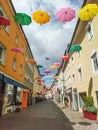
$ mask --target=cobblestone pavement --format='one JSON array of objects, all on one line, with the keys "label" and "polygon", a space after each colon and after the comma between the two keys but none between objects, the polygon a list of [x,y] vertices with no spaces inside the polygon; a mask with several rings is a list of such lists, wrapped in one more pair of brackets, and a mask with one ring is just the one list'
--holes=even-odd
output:
[{"label": "cobblestone pavement", "polygon": [[70,110],[67,108],[63,109],[65,108],[60,104],[58,104],[55,102],[47,100],[40,103],[34,104],[29,107],[28,108],[21,111],[22,112],[17,112],[13,113],[0,117],[0,130],[98,130],[98,124],[96,124],[96,121],[91,121],[83,118],[83,115],[79,112],[74,112]]},{"label": "cobblestone pavement", "polygon": [[84,118],[82,113],[77,111],[70,110],[69,108],[65,108],[62,104],[55,102],[54,102],[64,113],[67,118],[68,118],[72,125],[73,130],[98,130],[98,122],[97,124],[98,121],[92,120],[91,120]]}]

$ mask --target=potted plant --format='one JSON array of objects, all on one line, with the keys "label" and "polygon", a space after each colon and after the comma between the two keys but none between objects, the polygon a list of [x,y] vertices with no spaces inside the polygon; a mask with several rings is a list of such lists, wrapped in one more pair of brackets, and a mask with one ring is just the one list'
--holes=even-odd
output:
[{"label": "potted plant", "polygon": [[92,120],[96,120],[97,118],[97,109],[94,105],[93,97],[91,96],[86,96],[84,99],[84,106],[83,111],[84,117]]}]

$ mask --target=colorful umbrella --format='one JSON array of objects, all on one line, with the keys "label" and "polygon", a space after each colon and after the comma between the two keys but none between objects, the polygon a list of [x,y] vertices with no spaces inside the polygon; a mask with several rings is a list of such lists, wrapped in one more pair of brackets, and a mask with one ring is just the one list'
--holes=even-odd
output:
[{"label": "colorful umbrella", "polygon": [[50,73],[50,70],[46,70],[44,71],[46,74]]},{"label": "colorful umbrella", "polygon": [[32,22],[31,17],[24,13],[16,13],[16,15],[14,17],[15,20],[18,24],[23,25],[28,25]]},{"label": "colorful umbrella", "polygon": [[43,66],[41,65],[37,65],[38,68],[43,68]]},{"label": "colorful umbrella", "polygon": [[61,8],[63,9],[59,9],[61,10],[57,12],[56,15],[58,20],[62,22],[68,22],[72,20],[75,16],[75,10],[74,10],[70,8]]},{"label": "colorful umbrella", "polygon": [[78,52],[83,49],[82,48],[81,46],[77,44],[78,45],[72,45],[70,49],[71,52]]},{"label": "colorful umbrella", "polygon": [[39,10],[37,11],[34,13],[33,12],[32,18],[34,21],[42,25],[43,24],[44,24],[50,21],[50,16],[47,12]]},{"label": "colorful umbrella", "polygon": [[6,18],[4,16],[0,16],[0,25],[6,26],[10,25],[10,21]]},{"label": "colorful umbrella", "polygon": [[79,18],[83,21],[88,21],[92,19],[97,15],[98,11],[98,6],[95,4],[89,4],[85,5],[80,11],[79,14]]},{"label": "colorful umbrella", "polygon": [[57,66],[60,67],[61,65],[61,63],[57,62],[53,64],[55,65],[53,66]]},{"label": "colorful umbrella", "polygon": [[30,63],[34,63],[37,62],[33,59],[28,59],[27,63],[28,62]]},{"label": "colorful umbrella", "polygon": [[49,68],[54,69],[55,69],[59,66],[54,66],[54,65]]},{"label": "colorful umbrella", "polygon": [[23,51],[19,48],[13,48],[10,50],[16,53],[22,53]]},{"label": "colorful umbrella", "polygon": [[64,60],[68,61],[69,60],[69,56],[64,56],[60,58],[62,59],[60,60]]}]

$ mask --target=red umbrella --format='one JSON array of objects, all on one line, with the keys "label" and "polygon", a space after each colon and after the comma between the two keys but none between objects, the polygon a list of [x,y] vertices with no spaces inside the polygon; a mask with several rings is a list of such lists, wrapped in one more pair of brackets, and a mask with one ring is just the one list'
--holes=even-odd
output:
[{"label": "red umbrella", "polygon": [[50,70],[45,70],[46,75],[47,74],[50,73]]},{"label": "red umbrella", "polygon": [[16,53],[22,53],[22,50],[19,48],[12,48],[11,50]]},{"label": "red umbrella", "polygon": [[60,58],[62,59],[60,60],[64,60],[68,61],[70,57],[68,56],[64,56]]},{"label": "red umbrella", "polygon": [[10,25],[10,21],[6,18],[4,16],[0,16],[0,25],[6,26]]},{"label": "red umbrella", "polygon": [[72,20],[75,16],[75,10],[74,10],[70,8],[62,8],[61,10],[56,13],[57,19],[62,22],[68,22]]}]

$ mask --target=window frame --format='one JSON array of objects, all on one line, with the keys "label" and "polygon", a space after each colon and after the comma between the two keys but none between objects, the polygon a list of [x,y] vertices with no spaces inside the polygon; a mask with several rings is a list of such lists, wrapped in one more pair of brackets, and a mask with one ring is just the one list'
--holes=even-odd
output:
[{"label": "window frame", "polygon": [[0,47],[2,50],[1,58],[0,61],[0,65],[5,65],[6,53],[6,49],[4,45],[0,42]]},{"label": "window frame", "polygon": [[[92,24],[93,23],[89,22],[86,29],[88,34],[88,41],[90,42],[94,35]],[[90,30],[89,31],[89,29],[90,29]]]},{"label": "window frame", "polygon": [[15,72],[16,70],[17,64],[17,60],[14,56],[13,61],[12,68]]},{"label": "window frame", "polygon": [[[3,16],[4,16],[8,19],[9,19],[4,10],[2,5],[1,4],[0,2],[0,10],[1,14],[0,15]],[[2,24],[3,29],[9,34],[10,28],[10,26],[3,26]]]},{"label": "window frame", "polygon": [[97,65],[98,63],[98,52],[96,51],[91,55],[91,59],[92,65],[93,73],[98,73],[98,67],[95,71],[94,59],[94,55],[95,55],[97,60]]},{"label": "window frame", "polygon": [[[81,67],[78,68],[79,76],[79,80],[82,81],[83,80],[83,76],[82,69]],[[82,71],[79,71],[80,70]],[[80,72],[81,72],[81,73],[80,74]]]}]

